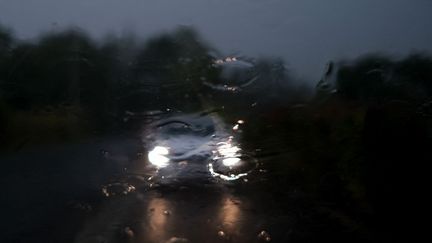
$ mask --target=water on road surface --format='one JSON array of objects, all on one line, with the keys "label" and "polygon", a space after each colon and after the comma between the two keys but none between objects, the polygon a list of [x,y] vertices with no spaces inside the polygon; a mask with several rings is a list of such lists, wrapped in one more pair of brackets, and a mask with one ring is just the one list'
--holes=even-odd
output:
[{"label": "water on road surface", "polygon": [[242,125],[248,121],[240,120],[231,124],[225,124],[216,113],[163,113],[142,127],[139,132],[117,135],[72,146],[42,147],[22,154],[3,158],[6,163],[11,165],[10,174],[2,179],[12,187],[4,188],[9,197],[4,206],[5,214],[15,219],[5,224],[7,242],[143,242],[265,242],[273,240],[279,241],[289,237],[293,216],[286,212],[282,214],[272,204],[271,194],[260,190],[258,186],[262,172],[259,160],[253,156],[253,151],[247,151],[240,142]]},{"label": "water on road surface", "polygon": [[75,242],[153,242],[237,242],[271,241],[271,236],[266,230],[270,223],[267,213],[272,210],[266,209],[267,205],[254,202],[249,196],[236,193],[242,187],[254,182],[249,177],[258,167],[258,161],[242,149],[238,139],[240,135],[239,128],[245,121],[239,121],[235,124],[225,124],[215,115],[189,114],[172,114],[147,125],[141,134],[145,153],[141,154],[126,166],[123,173],[101,189],[105,199],[98,214],[90,218],[76,238]]}]

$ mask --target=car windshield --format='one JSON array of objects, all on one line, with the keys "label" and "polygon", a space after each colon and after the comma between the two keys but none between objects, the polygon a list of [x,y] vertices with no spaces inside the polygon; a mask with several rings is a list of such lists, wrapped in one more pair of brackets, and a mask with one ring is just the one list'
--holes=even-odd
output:
[{"label": "car windshield", "polygon": [[419,235],[423,197],[426,191],[426,166],[432,159],[432,1],[426,0],[320,0],[0,0],[0,182],[2,193],[0,197],[0,242],[60,242],[89,243],[142,242],[148,243],[203,242],[393,242],[407,235],[410,243]]}]

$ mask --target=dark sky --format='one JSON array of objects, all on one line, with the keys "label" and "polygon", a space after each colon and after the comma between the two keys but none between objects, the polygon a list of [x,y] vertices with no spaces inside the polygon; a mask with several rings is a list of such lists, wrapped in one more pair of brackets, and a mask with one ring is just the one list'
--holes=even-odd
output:
[{"label": "dark sky", "polygon": [[314,82],[320,75],[327,60],[343,57],[348,58],[369,52],[383,51],[395,55],[405,54],[415,50],[432,50],[432,0],[73,0],[0,0],[0,23],[12,27],[19,38],[33,38],[43,31],[75,25],[83,28],[96,37],[104,36],[108,32],[123,33],[134,30],[137,34],[145,37],[160,31],[169,30],[179,25],[191,25],[197,28],[210,43],[227,54],[237,51],[247,55],[275,55],[284,57],[296,72]]}]

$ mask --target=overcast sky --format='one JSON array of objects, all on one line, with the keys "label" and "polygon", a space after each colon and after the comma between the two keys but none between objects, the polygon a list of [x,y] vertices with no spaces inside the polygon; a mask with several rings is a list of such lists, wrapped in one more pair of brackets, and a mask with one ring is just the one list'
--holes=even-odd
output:
[{"label": "overcast sky", "polygon": [[42,31],[74,25],[85,29],[95,37],[100,37],[109,32],[121,33],[134,30],[137,34],[145,37],[160,31],[169,30],[179,25],[191,25],[197,28],[210,43],[225,53],[238,51],[246,55],[272,55],[281,56],[301,75],[313,81],[319,78],[326,62],[331,59],[355,57],[364,53],[380,51],[396,55],[406,54],[412,51],[432,51],[432,0],[0,0],[0,23],[13,28],[17,37],[25,39],[35,37]]}]

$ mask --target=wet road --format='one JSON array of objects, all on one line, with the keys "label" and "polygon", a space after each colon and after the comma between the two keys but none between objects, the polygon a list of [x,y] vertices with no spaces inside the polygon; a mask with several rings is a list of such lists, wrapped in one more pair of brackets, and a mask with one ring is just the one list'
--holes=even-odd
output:
[{"label": "wet road", "polygon": [[332,186],[331,175],[314,175],[322,181],[320,186],[325,197],[307,192],[305,188],[311,185],[306,174],[316,168],[289,158],[289,152],[277,136],[265,136],[249,145],[243,137],[251,117],[241,118],[228,124],[217,112],[190,113],[150,111],[142,113],[128,113],[131,120],[138,124],[139,129],[125,131],[73,145],[46,146],[23,151],[16,155],[2,156],[1,161],[6,171],[1,178],[2,191],[4,196],[0,202],[1,215],[6,219],[1,222],[1,242],[63,242],[86,243],[145,242],[290,242],[369,242],[370,236],[360,220],[356,220],[357,210],[344,206],[348,201],[343,198],[338,201],[337,186]]},{"label": "wet road", "polygon": [[234,124],[225,124],[214,114],[192,114],[172,113],[145,121],[141,131],[94,140],[75,145],[40,148],[13,156],[2,157],[3,163],[10,166],[6,175],[2,177],[3,193],[8,196],[2,203],[2,213],[9,220],[2,223],[4,242],[249,242],[286,241],[294,218],[286,212],[282,214],[272,205],[271,194],[259,190],[259,161],[253,157],[251,152],[244,151],[239,142],[242,120]]},{"label": "wet road", "polygon": [[[257,205],[246,195],[240,195],[236,193],[238,185],[247,186],[249,173],[257,167],[255,160],[245,156],[238,144],[234,142],[237,128],[223,124],[217,117],[197,114],[175,114],[147,125],[142,133],[142,141],[147,155],[139,153],[136,158],[130,160],[123,173],[102,188],[102,192],[106,198],[97,214],[86,222],[74,242],[152,242],[238,242],[271,241],[271,236],[264,228],[269,215],[263,215],[265,205]],[[116,156],[107,151],[105,155],[107,160],[115,160]],[[214,169],[225,166],[226,169]],[[229,167],[223,164],[229,163]]]}]

